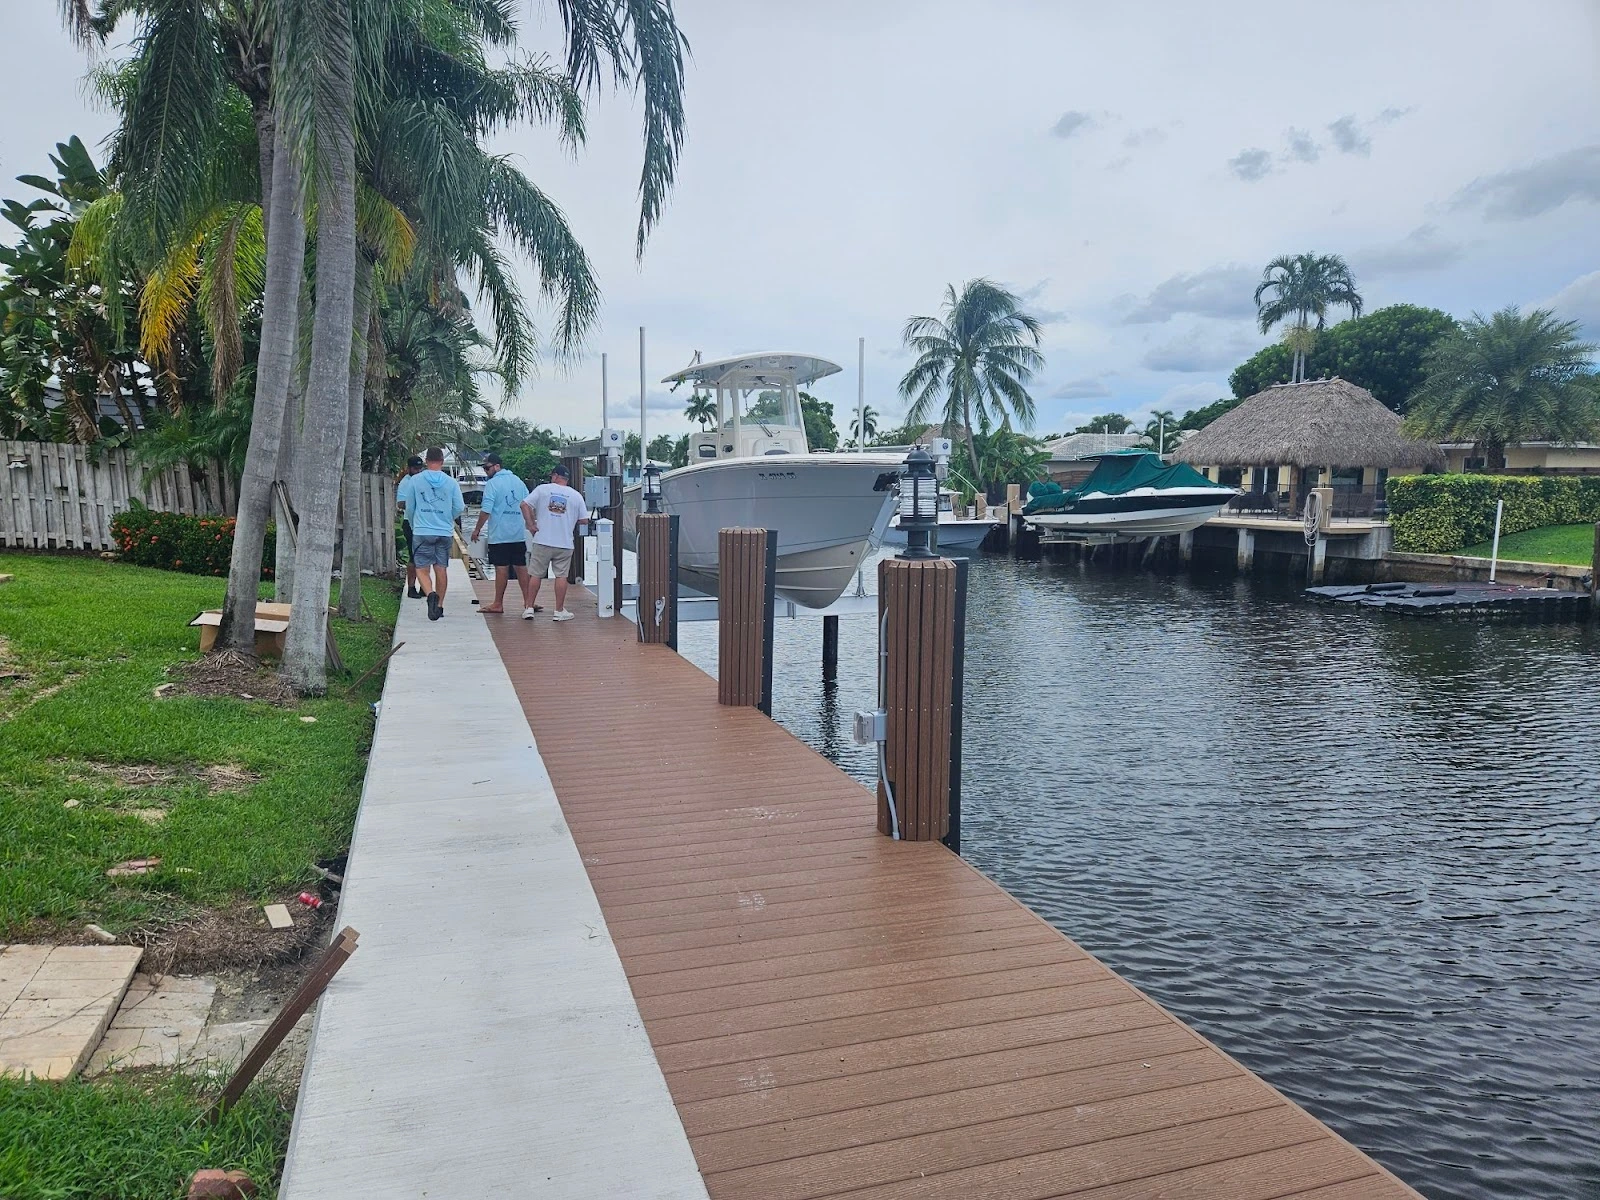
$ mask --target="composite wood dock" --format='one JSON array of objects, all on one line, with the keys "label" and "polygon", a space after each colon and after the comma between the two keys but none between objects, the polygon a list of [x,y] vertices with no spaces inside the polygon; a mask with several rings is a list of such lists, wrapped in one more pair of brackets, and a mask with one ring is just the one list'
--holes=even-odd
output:
[{"label": "composite wood dock", "polygon": [[571,623],[478,617],[459,601],[449,620],[481,620],[490,627],[589,878],[710,1196],[784,1200],[824,1197],[1202,1197],[1343,1200],[1418,1194],[1173,1017],[940,844],[895,842],[877,833],[874,796],[756,709],[718,706],[716,682],[664,646],[639,646],[631,622],[595,619],[592,599],[574,587]]}]

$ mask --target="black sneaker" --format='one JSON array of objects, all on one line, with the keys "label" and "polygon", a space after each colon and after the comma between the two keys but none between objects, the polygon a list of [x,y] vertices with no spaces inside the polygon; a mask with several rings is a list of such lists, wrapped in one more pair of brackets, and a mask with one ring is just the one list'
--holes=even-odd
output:
[{"label": "black sneaker", "polygon": [[443,614],[443,610],[436,593],[429,591],[426,596],[428,611],[428,618],[433,621],[440,619]]},{"label": "black sneaker", "polygon": [[408,598],[413,599],[418,599],[423,598],[425,594],[419,589],[415,587],[411,587],[408,591]]}]

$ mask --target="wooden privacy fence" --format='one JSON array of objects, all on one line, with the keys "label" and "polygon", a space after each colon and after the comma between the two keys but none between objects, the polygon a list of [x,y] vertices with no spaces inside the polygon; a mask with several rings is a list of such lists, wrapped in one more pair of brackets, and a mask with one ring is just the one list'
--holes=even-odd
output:
[{"label": "wooden privacy fence", "polygon": [[[232,480],[217,461],[153,470],[140,467],[124,449],[107,450],[92,456],[90,447],[66,444],[0,440],[4,461],[0,463],[0,547],[99,551],[118,550],[111,532],[111,520],[137,501],[150,509],[192,515],[236,515],[238,500]],[[380,573],[395,571],[395,484],[387,475],[364,474],[362,492],[363,566]]]}]

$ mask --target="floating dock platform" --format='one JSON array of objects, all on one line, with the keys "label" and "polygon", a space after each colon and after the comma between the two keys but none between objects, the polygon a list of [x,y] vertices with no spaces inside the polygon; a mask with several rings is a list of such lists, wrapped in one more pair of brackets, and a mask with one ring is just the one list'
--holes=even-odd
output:
[{"label": "floating dock platform", "polygon": [[1540,587],[1527,587],[1496,583],[1412,583],[1399,582],[1352,586],[1325,586],[1306,589],[1307,598],[1326,604],[1351,606],[1419,617],[1443,616],[1540,621],[1568,621],[1585,619],[1592,603],[1587,593]]}]

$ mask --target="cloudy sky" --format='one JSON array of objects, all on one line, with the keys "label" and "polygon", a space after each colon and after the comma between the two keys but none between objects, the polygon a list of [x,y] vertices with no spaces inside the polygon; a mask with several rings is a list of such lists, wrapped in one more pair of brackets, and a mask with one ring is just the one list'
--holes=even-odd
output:
[{"label": "cloudy sky", "polygon": [[[499,142],[564,208],[596,264],[606,303],[588,355],[563,372],[548,368],[510,405],[513,412],[576,432],[599,425],[601,351],[608,352],[612,411],[638,420],[638,326],[647,326],[650,432],[682,430],[681,401],[655,382],[700,350],[709,358],[762,348],[820,353],[846,367],[815,390],[845,410],[856,403],[856,338],[865,337],[867,402],[892,418],[904,410],[894,387],[909,363],[898,338],[907,316],[935,312],[946,284],[982,275],[1011,285],[1045,324],[1046,366],[1033,383],[1041,433],[1069,428],[1097,412],[1193,408],[1227,394],[1227,372],[1267,340],[1254,330],[1251,294],[1263,263],[1282,252],[1343,253],[1370,308],[1405,300],[1464,315],[1512,304],[1550,304],[1600,340],[1600,2],[1539,0],[1535,4],[1347,2],[1321,13],[1269,4],[954,3],[943,0],[677,0],[678,18],[692,45],[682,177],[641,264],[633,258],[639,114],[630,96],[605,96],[592,111],[589,146],[575,161],[539,130],[509,132]],[[60,32],[54,0],[8,0],[0,63],[8,119],[0,127],[0,177],[44,170],[49,147],[72,132],[93,143],[111,124],[83,98],[83,61]],[[554,48],[560,30],[528,0],[524,34],[528,49]]]}]

